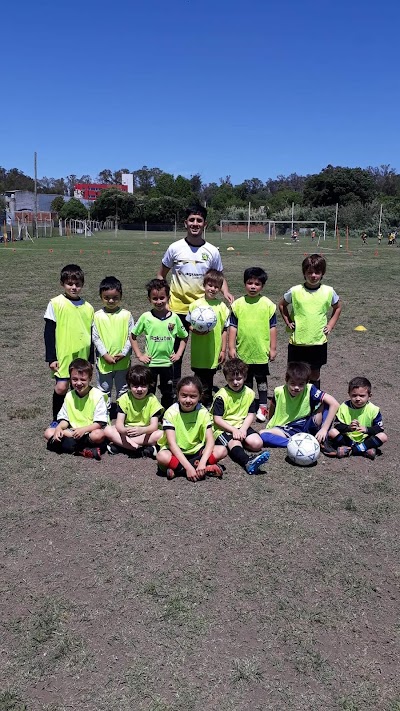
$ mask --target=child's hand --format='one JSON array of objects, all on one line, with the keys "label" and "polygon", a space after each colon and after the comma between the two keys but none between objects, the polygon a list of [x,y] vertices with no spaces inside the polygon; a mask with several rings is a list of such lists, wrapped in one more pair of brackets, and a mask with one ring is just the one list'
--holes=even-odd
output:
[{"label": "child's hand", "polygon": [[135,437],[141,435],[139,434],[143,434],[143,428],[141,427],[136,426],[134,427],[127,427],[126,429],[126,433],[128,436],[129,437]]},{"label": "child's hand", "polygon": [[170,357],[170,361],[173,363],[177,362],[179,359],[179,355],[178,357],[177,353],[172,353]]},{"label": "child's hand", "polygon": [[359,429],[360,425],[359,421],[357,420],[352,420],[349,426],[350,431],[355,431]]},{"label": "child's hand", "polygon": [[198,464],[197,463],[196,470],[197,474],[200,479],[204,478],[205,474],[205,468],[207,465],[207,461],[205,461],[202,459],[201,458]]},{"label": "child's hand", "polygon": [[49,364],[49,368],[53,371],[51,372],[56,372],[58,370],[59,366],[59,362],[57,360],[50,363]]},{"label": "child's hand", "polygon": [[323,332],[325,335],[329,335],[331,333],[332,329],[332,328],[328,326],[330,325],[326,325],[323,330]]},{"label": "child's hand", "polygon": [[87,434],[87,428],[85,427],[81,427],[77,428],[71,429],[72,435],[74,439],[79,439],[86,434]]},{"label": "child's hand", "polygon": [[241,441],[244,439],[245,435],[242,429],[234,428],[233,432],[232,433],[233,439]]},{"label": "child's hand", "polygon": [[120,353],[114,356],[114,362],[116,363],[125,357],[122,353]]},{"label": "child's hand", "polygon": [[291,330],[295,330],[295,323],[296,322],[290,321],[287,323],[287,327]]},{"label": "child's hand", "polygon": [[275,359],[277,354],[277,350],[272,348],[271,347],[269,354],[269,361],[273,362]]},{"label": "child's hand", "polygon": [[235,348],[233,349],[229,349],[229,358],[232,359],[237,357],[236,354],[236,350]]},{"label": "child's hand", "polygon": [[315,437],[319,443],[324,442],[327,436],[327,429],[322,427],[316,434]]},{"label": "child's hand", "polygon": [[64,430],[58,425],[55,430],[53,437],[54,440],[60,442],[64,436]]},{"label": "child's hand", "polygon": [[194,335],[202,336],[207,335],[207,332],[202,332],[195,330],[192,326],[190,329],[192,333],[196,334]]},{"label": "child's hand", "polygon": [[146,354],[142,354],[138,359],[140,362],[146,365],[150,363],[151,361],[151,360],[150,356]]},{"label": "child's hand", "polygon": [[226,352],[225,350],[221,350],[218,359],[218,364],[223,364],[225,360]]},{"label": "child's hand", "polygon": [[115,364],[116,361],[114,356],[109,355],[108,353],[104,355],[103,358],[107,364]]},{"label": "child's hand", "polygon": [[204,474],[199,473],[195,470],[193,466],[189,465],[186,469],[186,473],[187,479],[194,482],[203,478],[204,478]]}]

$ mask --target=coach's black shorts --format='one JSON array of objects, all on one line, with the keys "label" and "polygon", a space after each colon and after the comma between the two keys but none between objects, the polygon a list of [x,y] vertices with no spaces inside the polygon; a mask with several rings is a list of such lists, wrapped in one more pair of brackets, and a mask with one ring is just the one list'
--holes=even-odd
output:
[{"label": "coach's black shorts", "polygon": [[311,369],[316,369],[327,363],[327,343],[311,346],[300,346],[292,344],[288,344],[288,362],[304,362],[310,365]]},{"label": "coach's black shorts", "polygon": [[[222,445],[226,447],[227,447],[229,442],[233,439],[233,437],[232,433],[224,432],[223,433],[217,437],[217,438],[215,443],[218,445]],[[246,437],[247,437],[253,434],[258,434],[258,432],[251,427],[249,427],[247,431]],[[238,439],[238,444],[242,444]]]}]

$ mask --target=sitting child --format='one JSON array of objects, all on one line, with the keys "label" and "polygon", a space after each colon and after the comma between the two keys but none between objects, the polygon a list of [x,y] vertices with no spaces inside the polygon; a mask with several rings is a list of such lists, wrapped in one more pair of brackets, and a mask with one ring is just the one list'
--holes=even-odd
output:
[{"label": "sitting child", "polygon": [[244,447],[253,452],[260,452],[263,446],[263,442],[260,436],[251,426],[254,421],[256,410],[254,391],[245,385],[248,370],[248,366],[238,358],[234,358],[224,363],[223,372],[228,384],[216,393],[212,408],[212,412],[214,419],[214,435],[216,439],[216,444],[223,446],[233,461],[238,464],[249,474],[256,474],[263,463],[267,461],[270,453],[264,452],[251,458],[245,451]]},{"label": "sitting child", "polygon": [[84,457],[100,460],[101,456],[100,446],[105,440],[105,432],[104,428],[108,421],[107,398],[101,390],[90,385],[94,367],[86,360],[78,358],[71,362],[69,369],[71,390],[66,394],[63,404],[57,416],[57,425],[48,427],[44,433],[48,449],[61,453],[66,453],[80,455]]},{"label": "sitting child", "polygon": [[318,389],[310,383],[311,368],[307,363],[297,362],[288,363],[286,374],[285,385],[275,388],[269,411],[270,417],[266,429],[259,433],[265,446],[280,447],[286,447],[290,437],[299,432],[308,432],[316,437],[320,444],[324,442],[339,406],[338,402],[330,395]]},{"label": "sitting child", "polygon": [[135,365],[129,369],[127,377],[128,392],[119,397],[117,401],[118,408],[115,426],[106,426],[105,435],[111,442],[107,447],[108,452],[112,455],[124,452],[137,457],[155,457],[156,451],[155,445],[163,433],[158,428],[158,421],[163,409],[154,394],[149,393],[149,388],[152,383],[152,375],[150,369],[143,365]]},{"label": "sitting child", "polygon": [[379,407],[370,402],[371,392],[371,383],[366,377],[355,377],[349,382],[348,391],[350,399],[340,405],[334,425],[329,432],[329,437],[333,447],[328,453],[330,456],[345,457],[351,455],[360,455],[373,460],[380,448],[387,440],[387,436],[384,432],[382,418]]},{"label": "sitting child", "polygon": [[201,382],[197,376],[188,376],[180,379],[177,386],[177,401],[165,413],[163,423],[163,435],[159,442],[161,448],[157,455],[160,473],[166,474],[167,478],[171,480],[178,474],[185,474],[187,479],[194,482],[205,478],[206,475],[221,478],[224,470],[216,463],[225,456],[226,452],[223,447],[215,447],[210,415],[206,408],[200,402],[202,395],[202,387]]}]

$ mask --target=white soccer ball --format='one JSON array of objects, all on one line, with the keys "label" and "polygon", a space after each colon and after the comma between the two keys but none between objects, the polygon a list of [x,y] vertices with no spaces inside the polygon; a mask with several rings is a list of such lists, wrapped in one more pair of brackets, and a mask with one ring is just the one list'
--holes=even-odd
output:
[{"label": "white soccer ball", "polygon": [[320,446],[315,437],[308,433],[301,432],[294,435],[290,438],[287,447],[287,455],[291,461],[300,466],[308,466],[316,462],[320,454]]},{"label": "white soccer ball", "polygon": [[198,306],[190,312],[191,324],[193,329],[201,333],[207,333],[213,330],[217,323],[217,317],[215,311],[211,307],[207,306]]}]

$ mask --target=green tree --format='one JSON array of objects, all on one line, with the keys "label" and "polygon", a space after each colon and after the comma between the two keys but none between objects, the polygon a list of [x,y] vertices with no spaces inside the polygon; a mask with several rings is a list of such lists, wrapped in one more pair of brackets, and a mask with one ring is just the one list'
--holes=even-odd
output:
[{"label": "green tree", "polygon": [[51,203],[51,211],[56,213],[59,214],[64,206],[65,203],[64,198],[62,195],[58,195]]},{"label": "green tree", "polygon": [[86,219],[88,216],[88,211],[86,207],[78,200],[72,197],[68,202],[65,202],[59,213],[59,217],[62,219]]},{"label": "green tree", "polygon": [[112,185],[113,183],[113,172],[109,169],[104,169],[98,173],[98,181],[99,183]]},{"label": "green tree", "polygon": [[171,197],[167,196],[159,198],[151,198],[146,201],[144,205],[144,214],[147,221],[154,224],[174,224],[176,216],[179,221],[181,219],[186,205],[186,201]]},{"label": "green tree", "polygon": [[374,181],[369,171],[358,168],[335,167],[328,165],[321,173],[308,177],[305,183],[304,194],[304,203],[314,206],[334,205],[336,203],[343,205],[353,202],[360,202],[364,204],[371,202],[376,192]]},{"label": "green tree", "polygon": [[110,188],[102,191],[91,207],[91,214],[94,219],[100,220],[113,219],[117,216],[118,222],[134,222],[141,218],[138,202],[135,196],[114,188]]}]

